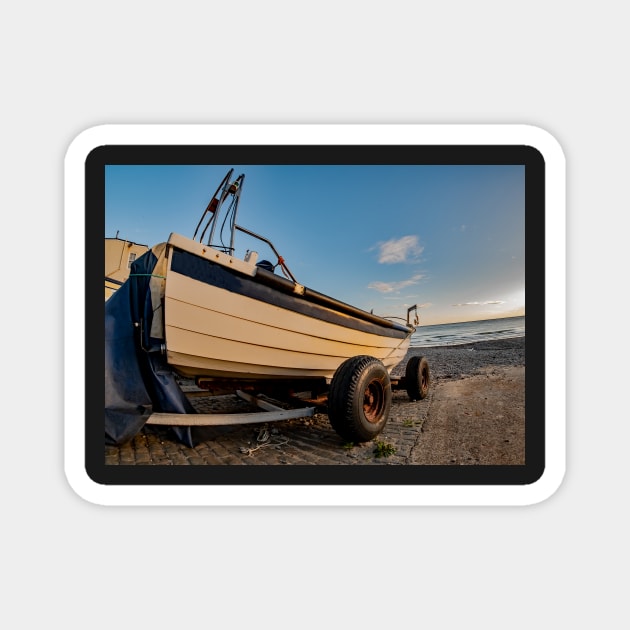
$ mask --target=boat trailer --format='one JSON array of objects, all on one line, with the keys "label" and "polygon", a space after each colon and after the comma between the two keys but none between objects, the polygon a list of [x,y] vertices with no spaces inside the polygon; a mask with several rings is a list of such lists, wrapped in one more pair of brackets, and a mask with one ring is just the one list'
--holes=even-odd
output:
[{"label": "boat trailer", "polygon": [[[239,425],[272,422],[311,417],[318,411],[328,414],[335,429],[334,418],[330,418],[331,405],[339,407],[340,403],[334,399],[342,399],[342,406],[347,407],[347,399],[346,392],[335,392],[334,388],[323,388],[320,383],[308,382],[314,386],[304,391],[304,383],[291,383],[287,381],[281,382],[285,393],[279,396],[258,391],[255,395],[238,388],[231,394],[222,393],[218,395],[212,393],[213,383],[198,377],[196,389],[187,391],[189,396],[206,396],[214,400],[225,399],[234,400],[234,393],[240,399],[258,407],[262,411],[215,413],[176,413],[154,412],[148,418],[145,424],[178,427],[194,427]],[[387,386],[374,388],[372,383],[356,392],[353,414],[358,413],[366,419],[368,424],[375,422],[379,425],[363,437],[368,438],[381,431],[387,420],[392,396],[386,394]],[[411,401],[426,398],[429,385],[429,368],[425,358],[418,355],[410,358],[407,364],[405,375],[401,377],[389,377],[390,390],[406,390]],[[370,365],[369,357],[356,357],[347,364],[349,368],[361,364]],[[289,408],[281,407],[276,403],[301,406]],[[225,392],[226,388],[224,384],[217,391]],[[348,370],[349,375],[355,370]]]}]

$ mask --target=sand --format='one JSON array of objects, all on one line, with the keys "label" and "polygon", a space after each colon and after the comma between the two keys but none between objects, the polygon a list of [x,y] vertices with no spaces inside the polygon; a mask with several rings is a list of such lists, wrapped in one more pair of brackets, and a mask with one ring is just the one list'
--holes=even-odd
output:
[{"label": "sand", "polygon": [[[448,347],[412,348],[402,365],[414,354],[421,354],[428,359],[432,377],[428,407],[422,423],[422,434],[410,457],[409,463],[437,465],[479,464],[504,465],[525,464],[525,338],[519,338]],[[394,408],[394,413],[404,410],[404,404]]]}]

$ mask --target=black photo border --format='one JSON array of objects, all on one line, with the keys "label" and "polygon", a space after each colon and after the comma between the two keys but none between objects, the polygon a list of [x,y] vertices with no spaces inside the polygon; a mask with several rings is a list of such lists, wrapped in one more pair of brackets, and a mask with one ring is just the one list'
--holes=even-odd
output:
[{"label": "black photo border", "polygon": [[[354,145],[350,144],[306,145],[174,145],[113,144],[95,147],[87,156],[85,163],[85,471],[93,482],[110,486],[143,485],[280,485],[284,486],[307,485],[490,485],[497,486],[533,484],[540,479],[545,469],[545,160],[540,151],[529,145],[455,145]],[[105,171],[107,165],[167,165],[286,165],[525,165],[525,177],[526,387],[525,391],[526,429],[525,464],[513,466],[415,466],[345,466],[341,465],[267,466],[194,465],[180,466],[150,465],[146,466],[106,465],[104,454],[103,407],[104,395],[104,319],[102,284],[105,212]]]}]

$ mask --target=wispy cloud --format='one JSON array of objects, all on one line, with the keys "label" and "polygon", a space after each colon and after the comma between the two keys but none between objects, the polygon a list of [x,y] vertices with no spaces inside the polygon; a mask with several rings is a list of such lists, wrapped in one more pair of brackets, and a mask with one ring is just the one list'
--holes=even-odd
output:
[{"label": "wispy cloud", "polygon": [[477,302],[479,301],[454,304],[451,306],[458,307],[465,306],[488,305],[502,304],[506,302],[505,301],[499,300],[492,300],[494,301]]},{"label": "wispy cloud", "polygon": [[412,285],[416,284],[425,277],[424,274],[416,274],[409,279],[395,282],[387,282],[375,281],[369,284],[368,288],[374,289],[382,293],[390,293],[395,292]]},{"label": "wispy cloud", "polygon": [[418,236],[414,235],[409,235],[396,239],[391,239],[387,241],[379,243],[376,247],[379,252],[378,263],[389,264],[410,262],[416,260],[420,255],[424,248],[418,244]]}]

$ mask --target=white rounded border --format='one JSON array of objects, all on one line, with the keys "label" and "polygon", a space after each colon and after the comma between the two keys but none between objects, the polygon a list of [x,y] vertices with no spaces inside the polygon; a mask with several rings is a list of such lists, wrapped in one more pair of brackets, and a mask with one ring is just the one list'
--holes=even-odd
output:
[{"label": "white rounded border", "polygon": [[[201,124],[177,125],[132,124],[93,126],[78,135],[67,149],[64,164],[64,409],[65,413],[64,460],[66,477],[73,490],[85,500],[100,505],[190,506],[195,505],[228,506],[416,506],[531,505],[547,499],[559,488],[565,475],[566,456],[566,169],[563,151],[553,136],[541,128],[529,125],[341,124]],[[136,145],[340,144],[437,145],[528,145],[538,150],[545,160],[546,344],[545,457],[546,465],[543,475],[533,484],[500,486],[478,485],[451,486],[397,485],[292,486],[194,485],[107,485],[94,483],[85,470],[85,390],[75,384],[84,382],[85,330],[85,271],[83,263],[77,264],[77,243],[83,245],[80,251],[85,252],[85,159],[95,147],[117,144]]]}]

